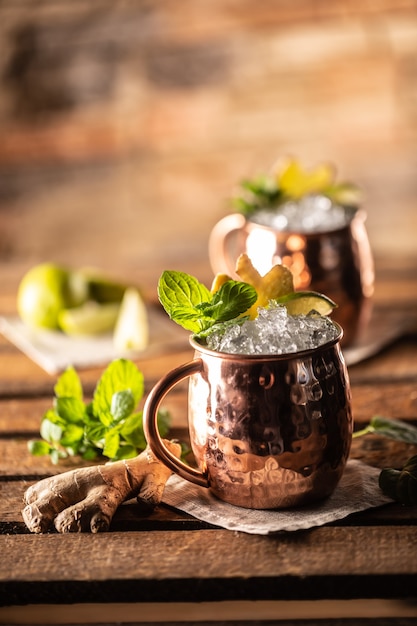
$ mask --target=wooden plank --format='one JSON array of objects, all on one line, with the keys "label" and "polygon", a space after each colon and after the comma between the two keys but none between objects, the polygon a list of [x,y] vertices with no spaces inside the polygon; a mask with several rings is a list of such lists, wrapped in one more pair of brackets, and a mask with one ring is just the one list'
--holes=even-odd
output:
[{"label": "wooden plank", "polygon": [[[150,514],[144,511],[134,499],[121,505],[115,515],[110,528],[110,532],[120,531],[167,530],[175,530],[211,528],[212,526],[193,517],[181,511],[177,511],[163,504],[159,506]],[[26,479],[4,482],[0,480],[0,534],[30,534],[25,525],[21,513],[23,506],[23,495],[27,488],[36,481]],[[417,506],[405,507],[395,503],[375,509],[371,509],[349,516],[331,525],[337,526],[404,525],[417,526]]]},{"label": "wooden plank", "polygon": [[47,606],[9,607],[0,611],[0,618],[11,624],[24,623],[47,625],[69,624],[92,623],[102,626],[119,623],[121,618],[132,626],[151,626],[157,620],[158,624],[170,622],[173,626],[185,626],[191,623],[203,626],[241,626],[243,622],[249,626],[274,626],[278,624],[285,626],[328,626],[335,626],[342,618],[344,626],[392,626],[394,618],[396,626],[415,626],[415,612],[410,604],[392,601],[363,601],[281,602],[215,602],[192,604],[175,603],[138,605],[134,603],[102,606],[95,604],[81,605]]},{"label": "wooden plank", "polygon": [[352,406],[355,422],[359,425],[369,422],[370,418],[375,415],[380,415],[407,420],[417,420],[417,391],[415,382],[396,382],[388,381],[383,384],[378,384],[360,383],[355,375],[355,380],[352,384]]},{"label": "wooden plank", "polygon": [[389,383],[395,380],[404,382],[409,381],[415,381],[417,377],[417,336],[411,336],[398,341],[392,346],[387,348],[374,357],[353,366],[349,368],[350,381],[352,385],[365,384],[384,384]]},{"label": "wooden plank", "polygon": [[93,623],[99,626],[108,626],[118,623],[146,626],[169,623],[173,626],[187,626],[191,623],[203,626],[254,626],[337,626],[341,623],[345,626],[394,626],[415,626],[417,610],[411,601],[378,599],[302,601],[218,601],[214,598],[207,602],[138,603],[134,602],[102,605],[90,603],[80,604],[12,606],[0,608],[0,621],[9,624],[36,624],[54,626],[61,624],[80,624]]},{"label": "wooden plank", "polygon": [[370,434],[353,440],[350,455],[351,458],[357,459],[375,467],[383,468],[386,467],[401,468],[409,458],[417,453],[417,445],[413,445],[389,439],[379,435]]},{"label": "wooden plank", "polygon": [[[107,533],[95,535],[21,535],[0,537],[2,559],[0,563],[0,597],[8,597],[12,604],[100,601],[110,602],[137,601],[204,601],[214,597],[218,600],[245,598],[254,600],[303,599],[371,597],[409,597],[415,594],[417,579],[417,562],[415,558],[417,543],[415,528],[397,527],[324,527],[298,533],[264,537],[218,530],[202,531],[183,531],[180,535],[169,531],[153,532]],[[11,572],[9,565],[12,561],[14,566]]]}]

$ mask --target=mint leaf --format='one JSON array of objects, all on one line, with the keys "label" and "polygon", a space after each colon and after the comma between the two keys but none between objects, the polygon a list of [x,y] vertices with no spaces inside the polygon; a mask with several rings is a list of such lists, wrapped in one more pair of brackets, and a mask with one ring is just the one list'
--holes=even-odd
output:
[{"label": "mint leaf", "polygon": [[94,447],[98,449],[102,449],[104,445],[105,437],[108,428],[102,422],[97,419],[91,420],[87,423],[86,423],[84,428],[85,434],[85,438],[94,445]]},{"label": "mint leaf", "polygon": [[194,332],[201,330],[201,313],[195,308],[203,303],[211,301],[212,295],[205,285],[201,283],[194,277],[185,273],[177,271],[164,271],[159,280],[158,285],[158,297],[163,307],[171,319],[187,330]]},{"label": "mint leaf", "polygon": [[135,400],[132,393],[130,389],[120,391],[113,394],[111,404],[111,413],[115,421],[117,422],[126,418],[130,415],[135,407]]},{"label": "mint leaf", "polygon": [[50,445],[45,441],[36,440],[32,440],[28,442],[28,448],[30,453],[35,456],[41,456],[48,455],[51,449]]},{"label": "mint leaf", "polygon": [[397,419],[392,419],[379,416],[374,416],[370,421],[370,423],[363,429],[353,433],[354,438],[372,433],[381,435],[394,440],[411,444],[417,444],[417,428],[411,424]]},{"label": "mint leaf", "polygon": [[406,463],[401,470],[390,468],[384,468],[379,475],[379,485],[384,494],[406,506],[413,506],[417,505],[417,454],[408,459]]},{"label": "mint leaf", "polygon": [[399,441],[412,444],[417,444],[417,428],[414,426],[403,421],[395,419],[391,419],[379,416],[376,416],[371,419],[370,424],[373,432],[390,438]]},{"label": "mint leaf", "polygon": [[50,458],[53,464],[58,464],[60,460],[67,457],[67,455],[60,450],[55,448],[51,448],[50,453],[49,452]]},{"label": "mint leaf", "polygon": [[72,397],[81,400],[83,399],[83,392],[81,382],[79,377],[77,373],[73,367],[69,366],[59,377],[54,387],[54,390],[56,397]]},{"label": "mint leaf", "polygon": [[56,442],[60,440],[63,432],[63,428],[57,424],[54,423],[47,418],[43,418],[40,428],[40,434],[42,438],[46,441],[50,443]]},{"label": "mint leaf", "polygon": [[59,397],[54,399],[54,409],[57,414],[64,422],[75,423],[82,423],[84,419],[85,409],[85,405],[83,401],[76,397]]},{"label": "mint leaf", "polygon": [[60,440],[60,444],[65,448],[73,448],[73,454],[76,453],[80,445],[83,441],[84,435],[84,428],[75,424],[69,424],[65,429]]},{"label": "mint leaf", "polygon": [[192,308],[201,303],[210,301],[211,297],[211,293],[206,286],[201,283],[194,277],[183,272],[175,271],[164,271],[159,280],[158,285],[158,296],[167,313],[173,307],[182,306]]},{"label": "mint leaf", "polygon": [[[112,460],[134,457],[147,447],[143,431],[142,418],[142,411],[133,414],[135,407],[143,397],[144,383],[143,375],[131,360],[119,359],[112,362],[104,371],[96,386],[92,402],[84,403],[80,378],[71,366],[59,377],[55,386],[55,396],[53,400],[53,407],[46,411],[41,421],[40,433],[43,441],[31,441],[28,445],[30,452],[37,455],[48,455],[54,464],[69,456],[78,455],[87,460],[93,460],[100,455]],[[169,428],[168,417],[164,412],[161,428],[161,436],[165,435]]]},{"label": "mint leaf", "polygon": [[172,307],[169,314],[170,318],[171,319],[184,328],[184,329],[194,333],[198,333],[204,326],[204,316],[201,311],[197,308],[188,308],[184,306],[178,306],[176,307]]},{"label": "mint leaf", "polygon": [[119,460],[132,458],[137,455],[137,451],[136,447],[133,446],[128,444],[121,443],[117,451],[117,453],[112,460],[114,461]]},{"label": "mint leaf", "polygon": [[169,412],[165,409],[160,409],[157,414],[157,419],[158,429],[161,436],[161,437],[165,437],[168,433],[170,426],[170,421],[171,421]]},{"label": "mint leaf", "polygon": [[213,294],[194,277],[182,272],[166,271],[161,275],[158,285],[158,295],[161,303],[171,319],[186,329],[197,335],[206,331],[217,323],[231,320],[248,310],[255,302],[257,298],[256,290],[249,284],[238,281],[228,280],[219,290]]},{"label": "mint leaf", "polygon": [[105,442],[103,450],[103,454],[112,460],[115,457],[119,448],[120,440],[120,435],[117,429],[112,429],[106,433],[105,438]]},{"label": "mint leaf", "polygon": [[92,405],[92,411],[104,424],[109,425],[112,423],[113,419],[111,407],[114,394],[128,390],[132,393],[134,407],[142,397],[144,390],[144,382],[143,375],[132,361],[124,359],[117,359],[111,363],[106,369],[98,382],[94,393]]},{"label": "mint leaf", "polygon": [[214,294],[212,299],[213,313],[211,316],[217,322],[221,322],[228,321],[237,317],[249,309],[257,301],[257,294],[254,287],[244,282],[229,280],[221,286],[221,288]]},{"label": "mint leaf", "polygon": [[131,415],[126,419],[121,429],[120,433],[127,442],[137,448],[146,448],[146,442],[143,431],[142,424],[142,411]]}]

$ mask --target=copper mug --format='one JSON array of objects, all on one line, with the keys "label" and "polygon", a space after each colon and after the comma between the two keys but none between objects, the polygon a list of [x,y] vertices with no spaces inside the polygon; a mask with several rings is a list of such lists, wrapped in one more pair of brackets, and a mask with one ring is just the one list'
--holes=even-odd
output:
[{"label": "copper mug", "polygon": [[[154,454],[175,473],[192,482],[208,488],[220,499],[237,506],[255,509],[275,509],[292,507],[319,501],[332,493],[341,478],[349,454],[353,427],[350,386],[346,367],[340,348],[341,328],[338,337],[317,348],[285,355],[235,355],[212,351],[191,339],[191,346],[195,349],[194,359],[167,373],[151,391],[146,402],[143,415],[145,436]],[[178,383],[190,376],[188,395],[188,422],[191,445],[198,467],[188,466],[172,454],[164,444],[157,427],[157,410],[165,395]]]},{"label": "copper mug", "polygon": [[325,294],[336,302],[338,306],[332,314],[332,319],[340,324],[344,331],[343,344],[347,345],[352,343],[369,321],[372,305],[371,297],[374,289],[374,268],[373,257],[365,224],[366,213],[358,207],[344,207],[350,219],[345,226],[320,232],[303,233],[279,230],[256,223],[256,214],[252,219],[236,213],[227,215],[214,226],[209,236],[209,258],[214,273],[225,273],[236,279],[235,268],[236,260],[240,254],[247,253],[257,270],[263,275],[275,264],[282,263],[291,269],[294,279],[294,287],[298,290],[313,290]]}]

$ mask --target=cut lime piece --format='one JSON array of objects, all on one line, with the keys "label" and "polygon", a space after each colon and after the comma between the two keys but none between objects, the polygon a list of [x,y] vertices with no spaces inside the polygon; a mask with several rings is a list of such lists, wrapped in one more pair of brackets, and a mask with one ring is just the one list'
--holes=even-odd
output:
[{"label": "cut lime piece", "polygon": [[58,328],[58,317],[61,310],[69,307],[81,305],[87,298],[87,288],[81,276],[63,267],[47,262],[32,267],[24,276],[19,285],[17,297],[17,310],[22,320],[31,327],[54,329]]},{"label": "cut lime piece", "polygon": [[112,279],[103,274],[98,271],[85,268],[79,271],[83,275],[88,287],[89,293],[89,297],[93,300],[100,303],[121,302],[127,287],[127,285]]},{"label": "cut lime piece", "polygon": [[337,305],[333,300],[322,294],[315,292],[301,291],[299,292],[293,292],[276,299],[277,303],[284,305],[287,309],[289,315],[308,315],[310,312],[315,311],[321,315],[329,315]]},{"label": "cut lime piece", "polygon": [[114,332],[114,344],[118,353],[123,353],[131,351],[141,351],[145,349],[149,342],[149,327],[146,307],[143,299],[138,290],[130,286],[125,293],[120,308],[119,314]]},{"label": "cut lime piece", "polygon": [[81,306],[69,309],[65,309],[61,310],[58,316],[59,327],[68,335],[96,335],[111,331],[114,329],[120,309],[120,304],[116,303],[111,303],[101,304],[90,301]]}]

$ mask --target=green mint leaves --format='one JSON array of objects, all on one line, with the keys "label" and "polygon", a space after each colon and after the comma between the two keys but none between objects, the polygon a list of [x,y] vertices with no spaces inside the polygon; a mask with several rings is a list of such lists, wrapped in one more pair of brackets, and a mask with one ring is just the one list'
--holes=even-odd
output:
[{"label": "green mint leaves", "polygon": [[246,283],[232,280],[226,281],[215,294],[211,292],[193,276],[177,271],[164,271],[158,282],[158,296],[161,303],[170,318],[184,328],[201,337],[216,324],[226,322],[236,318],[247,311],[257,301],[257,294],[255,288]]},{"label": "green mint leaves", "polygon": [[363,429],[353,433],[353,438],[372,433],[377,434],[399,441],[410,444],[417,444],[417,428],[411,424],[397,419],[392,419],[380,416],[374,416],[370,421],[370,423]]},{"label": "green mint leaves", "polygon": [[[417,505],[417,455],[413,455],[406,463],[401,470],[390,468],[384,468],[379,475],[379,486],[383,493],[400,503],[406,506]],[[353,438],[359,437],[368,434],[377,434],[398,441],[408,444],[417,444],[417,428],[411,424],[397,419],[392,419],[380,416],[374,416],[366,427],[353,433]]]},{"label": "green mint leaves", "polygon": [[[29,441],[29,450],[34,455],[49,455],[53,463],[71,456],[80,456],[86,460],[93,460],[98,457],[106,457],[112,461],[135,456],[147,446],[142,427],[142,410],[135,410],[144,393],[144,380],[143,375],[132,361],[124,359],[118,359],[109,364],[97,383],[91,403],[84,401],[81,381],[75,369],[70,367],[59,376],[54,388],[53,407],[46,412],[41,422],[40,433],[42,440]],[[158,414],[158,424],[162,436],[166,435],[169,429],[169,415],[161,410]]]},{"label": "green mint leaves", "polygon": [[417,505],[417,454],[408,459],[406,463],[401,470],[390,468],[386,468],[382,470],[379,476],[379,486],[384,494],[406,506],[410,506]]}]

